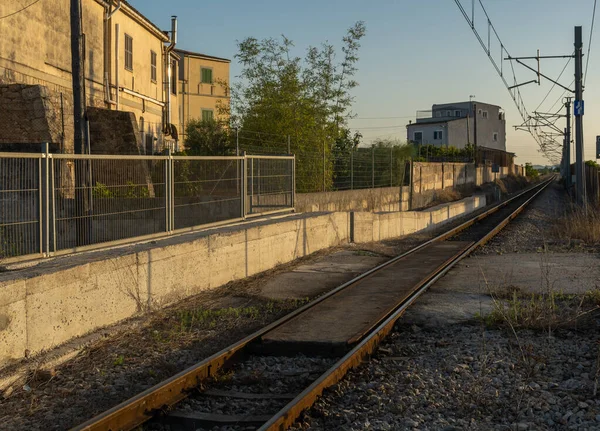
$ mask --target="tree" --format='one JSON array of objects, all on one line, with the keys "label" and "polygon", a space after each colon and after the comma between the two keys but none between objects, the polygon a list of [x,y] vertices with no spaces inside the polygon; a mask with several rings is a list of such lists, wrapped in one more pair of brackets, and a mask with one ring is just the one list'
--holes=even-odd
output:
[{"label": "tree", "polygon": [[190,155],[201,156],[230,155],[234,154],[235,150],[235,146],[229,128],[222,122],[215,120],[204,120],[192,119],[186,126],[186,139],[184,144],[186,149],[186,153]]},{"label": "tree", "polygon": [[536,179],[539,177],[539,173],[537,169],[535,169],[531,163],[527,162],[525,166],[525,175],[530,178],[535,179]]},{"label": "tree", "polygon": [[406,181],[407,167],[407,162],[413,154],[414,148],[412,144],[407,143],[403,143],[396,139],[376,139],[370,147],[365,147],[357,148],[354,154],[353,161],[354,180],[355,188],[360,188],[371,187],[374,183],[375,187],[396,186],[404,185]]},{"label": "tree", "polygon": [[270,152],[287,152],[287,144],[273,139],[273,135],[283,142],[286,136],[290,136],[297,159],[296,175],[298,191],[313,191],[332,188],[334,177],[334,163],[332,155],[338,139],[344,140],[348,137],[347,120],[353,100],[351,92],[358,84],[353,78],[356,72],[360,42],[366,31],[364,23],[358,22],[348,30],[343,40],[341,61],[336,60],[337,52],[333,45],[325,43],[318,47],[310,47],[304,60],[292,54],[293,42],[284,36],[280,40],[271,38],[260,40],[251,37],[239,42],[236,57],[242,66],[241,82],[232,88],[231,117],[233,122],[238,125],[242,136],[253,136],[247,140],[254,146]]},{"label": "tree", "polygon": [[351,187],[352,176],[351,169],[353,168],[352,161],[353,153],[359,145],[363,135],[356,131],[353,135],[349,129],[344,128],[340,130],[338,136],[335,140],[332,151],[333,167],[333,189],[345,189]]}]

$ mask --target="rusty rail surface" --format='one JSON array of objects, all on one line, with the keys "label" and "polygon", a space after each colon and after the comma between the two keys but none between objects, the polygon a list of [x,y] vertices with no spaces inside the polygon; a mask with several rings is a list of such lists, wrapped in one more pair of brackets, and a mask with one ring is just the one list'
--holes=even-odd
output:
[{"label": "rusty rail surface", "polygon": [[262,426],[259,430],[282,430],[292,425],[302,412],[311,406],[322,393],[324,389],[340,381],[349,370],[359,365],[370,355],[393,328],[396,321],[415,300],[457,263],[478,247],[486,243],[513,219],[556,178],[552,176],[549,180],[523,191],[459,225],[368,271],[345,283],[232,345],[162,382],[125,401],[90,420],[72,429],[72,431],[113,430],[132,430],[160,413],[168,410],[185,398],[193,389],[198,387],[209,378],[217,375],[222,368],[240,360],[246,355],[248,347],[267,333],[289,321],[317,304],[378,271],[434,242],[448,239],[510,204],[528,193],[536,191],[482,238],[457,257],[447,262],[436,272],[429,275],[426,281],[392,313],[382,318],[379,324],[370,333],[335,364]]}]

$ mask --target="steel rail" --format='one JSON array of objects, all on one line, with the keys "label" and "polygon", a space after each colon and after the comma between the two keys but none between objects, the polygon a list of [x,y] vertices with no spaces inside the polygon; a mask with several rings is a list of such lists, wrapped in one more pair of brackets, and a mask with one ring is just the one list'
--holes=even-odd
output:
[{"label": "steel rail", "polygon": [[[553,181],[553,177],[546,182],[527,189],[457,226],[389,260],[343,284],[232,345],[160,383],[121,403],[80,425],[72,428],[72,431],[121,430],[131,430],[149,420],[159,413],[168,409],[187,397],[190,392],[212,376],[216,376],[223,367],[230,366],[246,354],[245,349],[266,334],[330,297],[405,257],[435,242],[444,240],[455,235],[511,203],[535,189],[540,189],[519,208],[521,208]],[[393,327],[393,324],[406,308],[432,284],[450,269],[453,265],[472,251],[479,243],[475,243],[455,261],[450,262],[411,295],[407,301],[389,315],[377,328],[308,388],[276,414],[261,430],[275,430],[292,424],[303,410],[311,406],[324,389],[340,380],[348,370],[360,363],[364,357],[372,352],[378,344]]]},{"label": "steel rail", "polygon": [[[340,381],[348,371],[360,365],[376,349],[379,344],[392,330],[396,322],[411,304],[432,285],[449,271],[453,267],[477,248],[483,245],[499,232],[554,180],[553,177],[546,182],[541,184],[533,195],[520,205],[489,232],[458,256],[452,259],[441,269],[431,274],[426,282],[411,295],[374,330],[349,352],[293,400],[280,410],[271,420],[260,427],[258,431],[266,431],[285,430],[295,422],[303,411],[311,407],[324,390]],[[526,193],[531,192],[530,188]]]}]

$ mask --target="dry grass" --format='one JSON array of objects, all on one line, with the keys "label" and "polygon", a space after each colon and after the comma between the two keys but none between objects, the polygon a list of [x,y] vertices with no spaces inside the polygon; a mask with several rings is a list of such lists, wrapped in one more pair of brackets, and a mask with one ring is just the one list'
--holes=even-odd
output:
[{"label": "dry grass", "polygon": [[600,207],[597,205],[591,205],[586,208],[574,206],[562,217],[557,221],[554,230],[554,234],[561,239],[570,240],[580,240],[590,245],[600,243]]},{"label": "dry grass", "polygon": [[450,202],[456,201],[461,199],[465,196],[457,190],[453,188],[445,188],[447,189],[436,191],[435,194],[434,199],[428,207]]}]

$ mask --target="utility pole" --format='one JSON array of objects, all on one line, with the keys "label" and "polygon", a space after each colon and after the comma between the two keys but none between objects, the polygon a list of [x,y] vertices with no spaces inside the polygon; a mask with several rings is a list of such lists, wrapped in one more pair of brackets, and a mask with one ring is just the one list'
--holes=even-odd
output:
[{"label": "utility pole", "polygon": [[576,26],[574,34],[575,38],[575,103],[575,142],[576,158],[577,200],[579,204],[586,204],[585,188],[584,153],[583,130],[583,118],[584,110],[582,76],[582,26]]},{"label": "utility pole", "polygon": [[476,97],[475,95],[470,95],[469,98],[469,108],[467,114],[466,120],[467,136],[467,145],[470,146],[471,142],[470,135],[470,131],[469,118],[471,114],[472,108],[472,99]]},{"label": "utility pole", "polygon": [[567,189],[568,193],[570,193],[571,185],[571,121],[571,99],[572,98],[568,97],[565,102],[566,114],[565,142],[565,157],[566,171],[565,182]]},{"label": "utility pole", "polygon": [[473,104],[474,127],[474,165],[476,169],[477,167],[477,146],[478,142],[477,123],[477,113],[476,104]]},{"label": "utility pole", "polygon": [[[83,145],[85,133],[84,129],[85,125],[84,75],[82,33],[82,17],[81,0],[70,0],[71,59],[73,98],[74,132],[74,154],[84,154],[85,150]],[[76,246],[83,246],[92,243],[92,234],[89,216],[90,212],[90,199],[87,192],[90,186],[86,173],[88,169],[87,160],[74,160],[74,166],[75,200],[74,215],[76,219]]]},{"label": "utility pole", "polygon": [[70,0],[70,16],[71,38],[71,45],[73,100],[74,128],[74,154],[83,154],[84,126],[85,100],[83,99],[84,77],[83,63],[82,46],[81,5],[81,0]]}]

